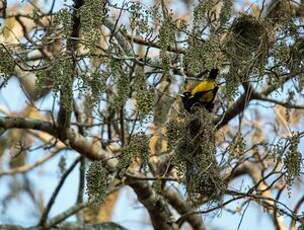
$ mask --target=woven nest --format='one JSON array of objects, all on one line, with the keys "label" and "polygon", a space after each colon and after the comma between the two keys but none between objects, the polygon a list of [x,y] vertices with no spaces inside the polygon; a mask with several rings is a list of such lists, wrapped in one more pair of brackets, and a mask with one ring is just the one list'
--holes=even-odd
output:
[{"label": "woven nest", "polygon": [[200,204],[202,200],[208,198],[213,201],[216,200],[220,200],[225,189],[224,183],[220,174],[220,167],[219,167],[215,156],[216,152],[214,133],[214,127],[212,121],[212,116],[203,108],[197,108],[196,111],[185,119],[183,134],[177,144],[175,151],[176,157],[185,168],[185,183],[187,192],[191,201],[195,204]]},{"label": "woven nest", "polygon": [[228,52],[232,55],[238,57],[245,57],[249,55],[258,51],[266,51],[268,38],[267,39],[266,29],[262,23],[252,16],[244,14],[237,18],[233,24],[232,23],[231,29],[226,39],[225,46]]},{"label": "woven nest", "polygon": [[289,68],[295,70],[299,69],[299,70],[304,67],[304,38],[300,38],[294,43],[290,49],[290,55],[289,53],[290,58],[288,61]]},{"label": "woven nest", "polygon": [[226,185],[220,173],[220,169],[214,157],[214,160],[208,159],[205,161],[209,161],[209,165],[205,166],[198,163],[188,163],[186,169],[186,187],[189,198],[193,203],[193,204],[197,203],[198,205],[203,200],[207,198],[212,202],[217,200],[221,200],[223,194],[226,188]]},{"label": "woven nest", "polygon": [[283,22],[287,20],[289,20],[295,15],[297,15],[297,11],[299,11],[303,10],[294,3],[291,2],[293,1],[285,0],[281,0],[279,1],[271,1],[271,3],[268,7],[265,17],[275,23],[278,23]]}]

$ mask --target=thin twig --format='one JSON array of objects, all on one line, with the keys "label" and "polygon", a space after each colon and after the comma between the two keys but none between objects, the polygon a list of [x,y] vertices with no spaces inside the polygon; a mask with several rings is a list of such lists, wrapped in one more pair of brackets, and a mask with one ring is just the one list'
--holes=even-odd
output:
[{"label": "thin twig", "polygon": [[45,226],[45,224],[47,220],[48,215],[52,207],[59,192],[68,176],[79,162],[80,162],[81,158],[82,157],[78,157],[71,165],[62,176],[51,197],[45,209],[45,210],[42,215],[40,221],[38,225],[41,226]]},{"label": "thin twig", "polygon": [[88,203],[81,203],[73,206],[67,210],[56,216],[48,221],[44,226],[45,229],[49,229],[49,228],[53,227],[62,222],[69,217],[73,215],[83,209],[91,205],[92,203],[90,202],[86,202]]},{"label": "thin twig", "polygon": [[293,109],[304,109],[304,105],[298,105],[287,102],[284,102],[270,98],[265,97],[259,94],[258,93],[258,97],[254,99],[257,100],[259,100],[268,102],[283,106],[283,107]]},{"label": "thin twig", "polygon": [[[84,156],[81,156],[79,171],[79,185],[77,197],[76,204],[78,204],[83,203],[83,199],[85,183],[85,167],[86,161]],[[81,219],[80,215],[77,215],[78,222],[79,221],[81,221]]]},{"label": "thin twig", "polygon": [[0,171],[0,177],[9,175],[9,176],[17,174],[22,173],[28,172],[37,167],[48,161],[50,159],[57,155],[59,152],[63,150],[62,147],[61,149],[57,149],[57,150],[48,154],[42,158],[38,160],[34,163],[30,165],[24,165],[13,169],[8,171]]},{"label": "thin twig", "polygon": [[237,230],[240,230],[241,224],[244,218],[246,212],[249,206],[250,202],[250,200],[245,202],[247,202],[247,203],[245,208],[241,216],[241,218],[238,225]]}]

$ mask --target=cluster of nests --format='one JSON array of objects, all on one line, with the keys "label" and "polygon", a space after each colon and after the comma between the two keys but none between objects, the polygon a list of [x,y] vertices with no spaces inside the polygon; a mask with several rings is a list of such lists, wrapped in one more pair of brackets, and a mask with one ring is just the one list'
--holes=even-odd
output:
[{"label": "cluster of nests", "polygon": [[[200,205],[205,200],[221,200],[227,186],[224,181],[220,173],[221,169],[216,159],[216,150],[214,137],[215,129],[212,120],[211,114],[204,108],[198,108],[195,112],[185,117],[181,125],[173,124],[178,131],[175,134],[175,141],[171,139],[172,145],[175,151],[175,164],[183,173],[185,180],[186,188],[190,199]],[[268,28],[274,25],[270,20],[258,19],[249,15],[243,14],[233,22],[229,31],[222,40],[223,50],[229,58],[235,71],[231,68],[230,72],[240,72],[244,68],[248,67],[248,63],[252,63],[255,65],[263,64],[266,60],[269,48],[273,45],[273,39],[275,36],[272,29]],[[302,57],[304,53],[304,39],[300,39],[291,47],[289,65],[293,65],[298,67],[304,65]],[[168,133],[172,133],[172,129],[168,128]],[[243,79],[236,79],[238,83]],[[168,140],[170,145],[170,138],[168,134]],[[298,53],[301,54],[300,58]]]},{"label": "cluster of nests", "polygon": [[[212,119],[212,115],[203,107],[198,109],[185,118],[179,126],[172,124],[178,131],[175,130],[175,141],[171,141],[175,151],[175,165],[183,172],[187,191],[190,199],[195,204],[200,204],[207,200],[220,200],[226,189],[226,185],[220,173],[221,169],[216,159],[216,151],[214,135],[215,129]],[[225,51],[231,56],[231,60],[240,61],[248,60],[255,56],[258,52],[262,54],[267,51],[268,38],[263,24],[253,17],[248,15],[241,15],[232,25],[230,31],[226,36],[224,42]],[[168,137],[170,145],[170,136],[174,130],[168,126]]]}]

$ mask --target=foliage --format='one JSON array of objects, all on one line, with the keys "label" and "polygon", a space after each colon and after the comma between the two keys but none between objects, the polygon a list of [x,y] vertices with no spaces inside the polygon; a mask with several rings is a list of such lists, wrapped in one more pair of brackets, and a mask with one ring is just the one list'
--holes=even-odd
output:
[{"label": "foliage", "polygon": [[137,133],[139,134],[134,135],[131,140],[129,144],[122,149],[122,154],[119,158],[119,163],[117,167],[121,169],[127,169],[131,164],[134,159],[138,158],[144,162],[142,163],[147,163],[148,161],[148,140],[146,136],[142,133]]},{"label": "foliage", "polygon": [[84,38],[84,43],[86,48],[87,48],[92,52],[94,52],[96,44],[97,44],[99,40],[101,35],[101,30],[100,32],[99,26],[107,15],[106,1],[104,0],[85,0],[84,5],[80,8],[79,12],[81,28],[82,35]]},{"label": "foliage", "polygon": [[0,48],[1,61],[0,62],[0,73],[1,73],[0,77],[4,78],[4,79],[9,77],[10,75],[14,74],[15,68],[14,60],[12,56],[11,56],[9,52],[5,47],[1,45]]},{"label": "foliage", "polygon": [[107,181],[106,179],[107,175],[107,171],[104,167],[102,163],[103,162],[97,161],[91,163],[86,175],[87,187],[87,192],[89,199],[89,201],[93,202],[97,205],[104,200],[107,192]]},{"label": "foliage", "polygon": [[300,176],[301,172],[301,168],[303,164],[302,155],[300,151],[298,150],[299,138],[299,134],[295,134],[288,140],[289,142],[289,146],[287,152],[286,152],[283,160],[284,162],[284,168],[286,171],[286,180],[288,185],[290,186],[293,184],[294,180]]}]

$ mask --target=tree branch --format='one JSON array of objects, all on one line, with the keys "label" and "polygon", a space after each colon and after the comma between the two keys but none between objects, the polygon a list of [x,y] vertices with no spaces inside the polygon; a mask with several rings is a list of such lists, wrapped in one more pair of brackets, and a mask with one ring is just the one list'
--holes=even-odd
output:
[{"label": "tree branch", "polygon": [[[246,84],[245,91],[235,103],[229,108],[227,110],[223,116],[224,117],[219,117],[214,120],[214,124],[216,125],[217,129],[219,129],[226,125],[231,120],[239,114],[244,111],[247,106],[251,100],[255,99],[259,100],[261,98],[266,98],[263,95],[267,96],[291,79],[297,76],[296,74],[291,73],[280,83],[282,84],[272,85],[268,87],[263,91],[258,93],[254,90],[250,84]],[[302,105],[297,107],[302,109]],[[267,100],[269,99],[264,99]],[[284,104],[286,103],[281,103]]]},{"label": "tree branch", "polygon": [[[192,211],[193,211],[192,207],[186,203],[180,195],[179,195],[177,191],[175,191],[171,188],[166,188],[168,189],[165,189],[163,194],[165,198],[175,209],[180,215],[183,215]],[[184,220],[188,222],[192,227],[193,229],[200,230],[205,230],[205,227],[201,216],[197,214],[192,214],[194,215],[190,215],[186,216]]]},{"label": "tree branch", "polygon": [[217,129],[219,129],[227,124],[231,120],[239,114],[246,108],[249,103],[249,101],[253,99],[254,98],[256,93],[255,93],[253,89],[249,86],[237,101],[229,108],[228,108],[223,117],[216,118],[214,122],[214,125],[215,123]]},{"label": "tree branch", "polygon": [[269,102],[275,104],[280,105],[286,108],[295,109],[304,109],[304,106],[294,104],[287,102],[283,102],[270,98],[266,98],[268,97],[263,96],[260,94],[256,94],[254,99],[257,100],[259,100]]},{"label": "tree branch", "polygon": [[56,216],[47,222],[44,227],[46,228],[44,229],[48,229],[57,225],[65,220],[69,217],[77,213],[81,210],[91,205],[91,203],[81,203],[76,205],[75,205],[70,208],[67,210]]},{"label": "tree branch", "polygon": [[30,129],[42,131],[46,132],[54,136],[56,136],[57,132],[56,127],[51,123],[46,121],[35,119],[20,117],[0,117],[0,127],[1,127],[5,129],[17,128],[24,129]]},{"label": "tree branch", "polygon": [[[106,165],[108,170],[113,171],[118,161],[117,159],[112,158],[112,154],[109,150],[105,150],[102,148],[99,140],[95,141],[89,141],[79,134],[71,128],[66,131],[66,137],[59,137],[60,140],[64,143],[80,153],[82,155],[92,160],[102,160],[107,161]],[[47,133],[55,137],[58,137],[58,131],[54,125],[49,122],[41,120],[28,118],[18,117],[0,117],[0,127],[7,129],[15,128],[26,129],[30,129],[42,131]]]},{"label": "tree branch", "polygon": [[0,171],[0,177],[10,175],[8,176],[14,175],[19,173],[23,173],[28,172],[37,167],[48,161],[48,160],[52,158],[59,153],[62,149],[57,149],[57,150],[48,154],[42,158],[38,160],[34,163],[30,165],[24,165],[13,169],[8,171]]},{"label": "tree branch", "polygon": [[[72,113],[73,93],[72,88],[74,76],[76,69],[76,60],[75,53],[77,49],[78,39],[69,39],[67,43],[67,51],[68,51],[72,61],[72,75],[68,81],[69,82],[67,85],[63,85],[63,87],[60,91],[60,106],[58,114],[57,121],[59,127],[61,131],[61,135],[65,136],[66,134],[66,129],[71,126],[70,125],[71,113]],[[72,28],[71,37],[73,38],[77,38],[79,37],[80,25],[80,18],[78,10],[79,10],[84,3],[84,1],[82,0],[74,0],[74,5],[73,9],[74,9],[72,17]]]},{"label": "tree branch", "polygon": [[53,205],[57,196],[65,181],[68,176],[79,162],[80,162],[81,157],[78,157],[65,172],[62,176],[51,197],[41,217],[40,221],[38,225],[41,226],[45,226],[46,221],[51,208]]},{"label": "tree branch", "polygon": [[[112,222],[108,222],[93,224],[88,224],[82,223],[84,224],[79,224],[78,222],[74,222],[72,223],[64,223],[55,227],[47,228],[50,230],[127,230],[127,229],[120,225],[116,223]],[[0,225],[0,230],[41,230],[41,227],[36,227],[26,228],[21,226],[15,225]]]},{"label": "tree branch", "polygon": [[148,212],[150,216],[152,224],[154,228],[154,229],[163,230],[168,230],[173,228],[169,222],[171,217],[171,215],[164,201],[161,196],[156,193],[151,187],[147,181],[145,181],[137,180],[133,178],[127,177],[126,184],[127,184],[133,189],[137,196],[139,201],[144,205]]},{"label": "tree branch", "polygon": [[[304,196],[302,196],[297,203],[293,211],[293,212],[296,216],[297,214],[298,213],[300,208],[304,202]],[[289,229],[292,230],[296,230],[296,219],[292,218],[294,219],[291,220],[290,227]]]}]

